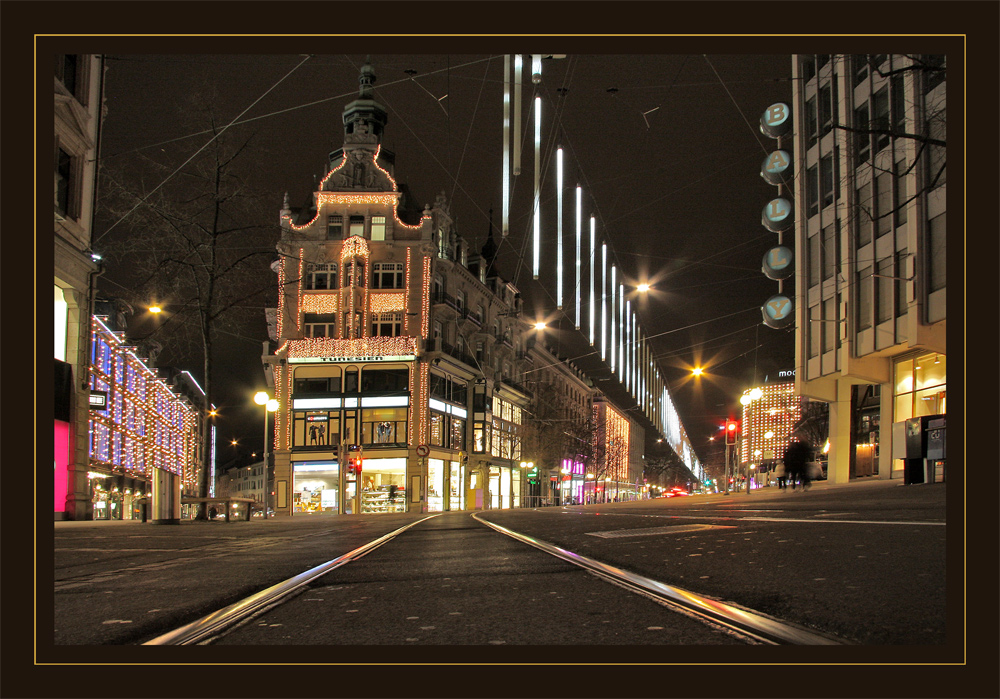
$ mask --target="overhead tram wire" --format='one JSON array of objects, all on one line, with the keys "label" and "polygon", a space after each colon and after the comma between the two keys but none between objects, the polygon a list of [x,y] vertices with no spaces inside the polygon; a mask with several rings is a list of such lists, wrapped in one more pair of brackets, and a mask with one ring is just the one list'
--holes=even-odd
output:
[{"label": "overhead tram wire", "polygon": [[312,54],[304,56],[303,60],[277,81],[224,127],[204,144],[148,193],[131,209],[115,222],[91,243],[91,247],[97,243],[120,223],[131,214],[171,178],[181,170],[206,148],[232,126],[244,115],[307,61],[312,58]]}]

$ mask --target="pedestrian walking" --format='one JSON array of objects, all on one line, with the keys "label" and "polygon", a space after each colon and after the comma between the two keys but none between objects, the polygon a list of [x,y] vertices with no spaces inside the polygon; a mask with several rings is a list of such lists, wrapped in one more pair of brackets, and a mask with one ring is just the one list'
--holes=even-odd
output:
[{"label": "pedestrian walking", "polygon": [[783,460],[787,478],[791,480],[791,484],[793,491],[796,487],[796,483],[801,483],[804,489],[808,489],[808,477],[806,474],[806,463],[811,459],[811,449],[806,443],[795,438],[786,448],[783,456]]},{"label": "pedestrian walking", "polygon": [[775,470],[775,476],[777,481],[778,489],[786,489],[786,468],[783,461],[779,461],[776,465]]}]

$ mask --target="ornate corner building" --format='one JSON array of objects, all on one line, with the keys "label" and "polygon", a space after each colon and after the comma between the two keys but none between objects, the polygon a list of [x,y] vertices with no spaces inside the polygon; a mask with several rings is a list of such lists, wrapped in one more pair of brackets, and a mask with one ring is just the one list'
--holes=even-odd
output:
[{"label": "ornate corner building", "polygon": [[[279,304],[273,317],[278,348],[263,358],[279,404],[274,423],[274,509],[277,516],[321,512],[344,514],[516,507],[521,505],[527,479],[521,466],[523,430],[533,392],[528,386],[535,360],[528,324],[520,318],[521,300],[518,289],[498,275],[492,234],[479,254],[457,233],[443,193],[433,205],[416,210],[394,178],[394,154],[381,148],[387,110],[373,98],[374,71],[366,64],[361,72],[359,96],[343,110],[344,144],[330,156],[328,169],[307,207],[291,209],[287,197],[280,213],[279,259],[272,265],[278,276]],[[578,377],[580,401],[589,401],[591,389]]]}]

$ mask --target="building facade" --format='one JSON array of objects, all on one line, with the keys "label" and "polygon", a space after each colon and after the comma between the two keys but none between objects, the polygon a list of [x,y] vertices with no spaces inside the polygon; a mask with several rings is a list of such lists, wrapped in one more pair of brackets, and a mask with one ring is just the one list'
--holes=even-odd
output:
[{"label": "building facade", "polygon": [[617,408],[599,395],[593,402],[595,455],[592,473],[594,480],[586,486],[585,498],[590,502],[611,502],[637,500],[644,497],[644,464],[645,432],[636,420]]},{"label": "building facade", "polygon": [[521,320],[519,291],[495,272],[495,247],[491,236],[481,254],[473,254],[456,230],[443,194],[430,206],[415,210],[393,178],[394,155],[382,149],[381,138],[387,119],[385,109],[372,98],[373,69],[363,67],[359,98],[346,106],[344,147],[332,153],[328,170],[308,206],[293,211],[286,202],[280,216],[279,260],[275,264],[280,292],[276,319],[278,348],[264,358],[278,404],[274,428],[275,511],[278,516],[311,513],[376,513],[414,510],[433,511],[519,506],[522,489],[520,430],[532,395],[523,384],[528,324]]},{"label": "building facade", "polygon": [[767,474],[775,464],[783,458],[784,450],[792,440],[794,427],[801,417],[802,398],[795,393],[795,383],[790,381],[763,384],[748,390],[740,400],[743,405],[740,423],[739,459],[742,472],[756,474],[755,483],[759,485],[768,482]]},{"label": "building facade", "polygon": [[830,404],[829,479],[836,483],[867,474],[900,478],[904,463],[894,457],[892,426],[915,416],[946,414],[946,61],[944,55],[799,55],[793,59],[796,223],[796,394]]},{"label": "building facade", "polygon": [[265,503],[268,490],[268,475],[264,460],[244,466],[234,466],[224,469],[216,478],[214,497],[221,498],[229,497],[250,499],[261,506]]},{"label": "building facade", "polygon": [[54,454],[56,478],[54,490],[54,519],[92,519],[93,512],[88,479],[88,425],[89,421],[88,350],[93,279],[100,270],[90,251],[96,164],[100,129],[103,92],[103,60],[100,55],[55,55],[54,102],[54,316],[55,397]]},{"label": "building facade", "polygon": [[123,332],[112,330],[100,316],[92,318],[91,354],[88,395],[92,397],[89,413],[87,481],[88,508],[92,513],[91,519],[149,519],[154,522],[171,523],[180,519],[182,490],[196,488],[198,471],[201,467],[200,411],[183,396],[177,393],[126,344]]}]

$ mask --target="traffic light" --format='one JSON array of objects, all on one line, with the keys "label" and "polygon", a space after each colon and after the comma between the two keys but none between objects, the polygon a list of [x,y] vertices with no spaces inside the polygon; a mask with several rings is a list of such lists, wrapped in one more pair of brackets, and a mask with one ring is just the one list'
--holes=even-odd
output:
[{"label": "traffic light", "polygon": [[347,462],[347,473],[350,475],[360,475],[362,470],[362,464],[363,456],[358,445],[348,445]]},{"label": "traffic light", "polygon": [[725,428],[726,436],[726,445],[733,445],[737,443],[738,422],[734,420],[727,420]]}]

